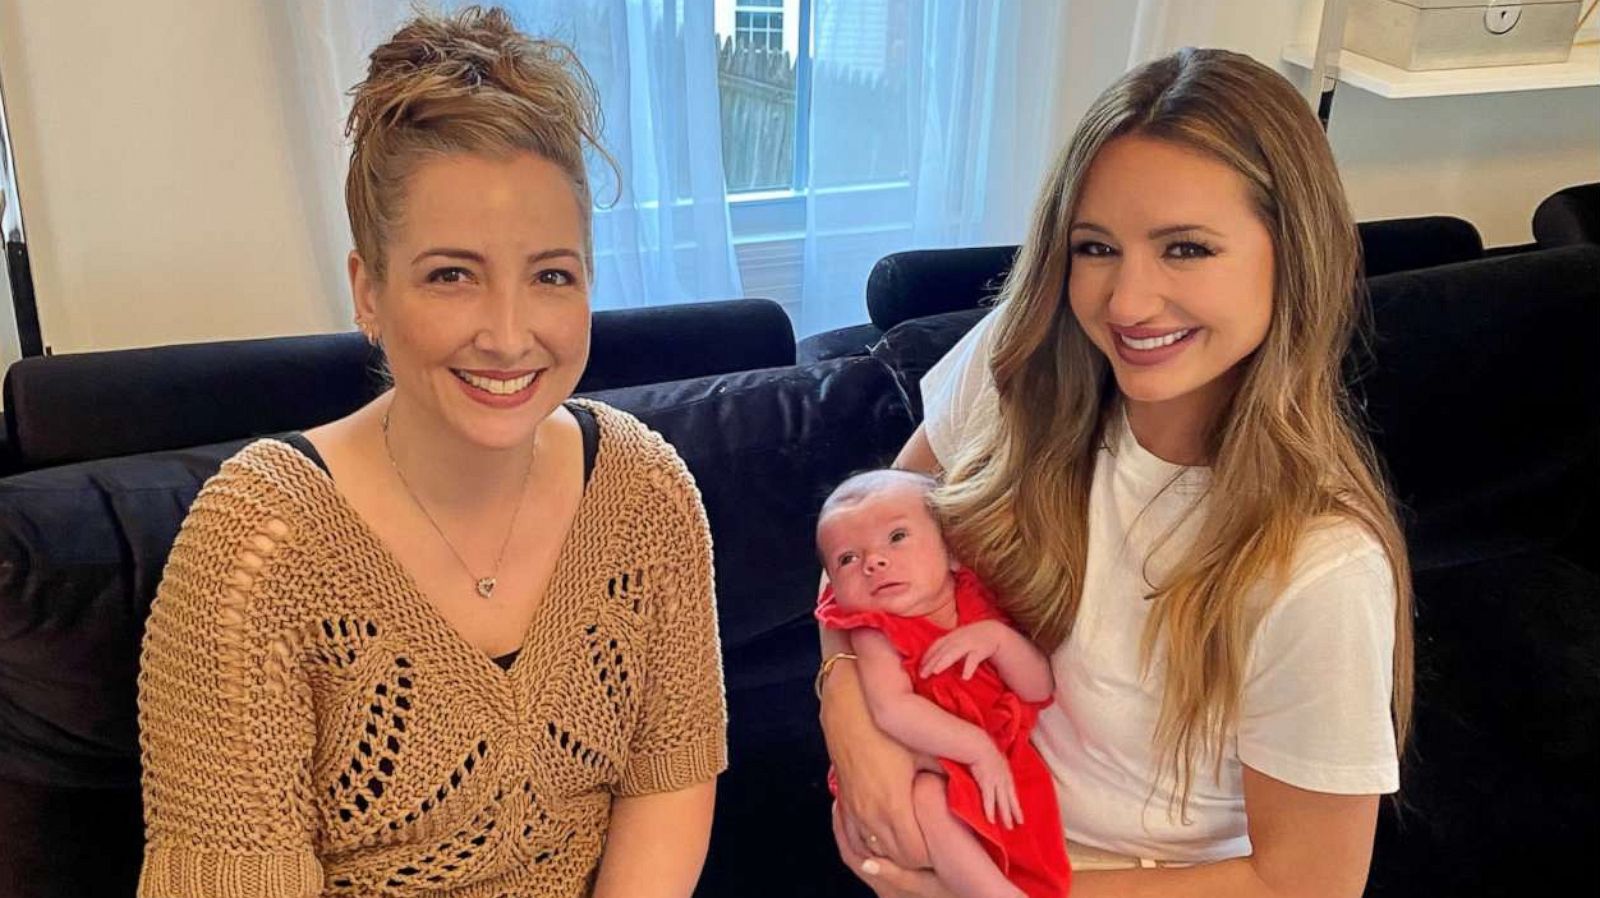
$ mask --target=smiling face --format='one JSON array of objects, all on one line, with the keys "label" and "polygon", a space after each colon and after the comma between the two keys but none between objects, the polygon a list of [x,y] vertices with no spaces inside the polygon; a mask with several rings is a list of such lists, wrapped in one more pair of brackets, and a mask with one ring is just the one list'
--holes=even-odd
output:
[{"label": "smiling face", "polygon": [[877,610],[904,617],[919,617],[935,612],[950,600],[956,563],[948,551],[942,533],[926,503],[923,487],[913,482],[885,483],[858,499],[837,506],[825,512],[819,524],[818,545],[839,605],[850,610]]},{"label": "smiling face", "polygon": [[1240,363],[1260,346],[1267,332],[1273,308],[1274,270],[1272,237],[1257,213],[1244,179],[1230,167],[1208,156],[1174,143],[1133,135],[1113,139],[1098,152],[1084,179],[1070,233],[1072,258],[1067,290],[1073,314],[1094,345],[1108,358],[1121,393],[1130,404],[1173,410],[1190,402],[1213,412],[1234,386]]},{"label": "smiling face", "polygon": [[400,220],[385,245],[386,273],[380,281],[358,255],[351,253],[350,272],[358,317],[378,332],[394,380],[397,404],[468,443],[488,448],[508,448],[527,441],[537,426],[572,393],[587,361],[590,323],[583,220],[570,180],[557,165],[527,152],[503,158],[458,153],[422,161],[407,179]]}]

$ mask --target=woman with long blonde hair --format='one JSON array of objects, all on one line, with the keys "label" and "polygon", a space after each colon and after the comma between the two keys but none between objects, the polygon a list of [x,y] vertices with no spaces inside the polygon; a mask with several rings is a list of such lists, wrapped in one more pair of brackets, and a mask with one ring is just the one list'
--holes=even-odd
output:
[{"label": "woman with long blonde hair", "polygon": [[[937,502],[955,552],[997,591],[1011,616],[1052,656],[1057,702],[1040,718],[1034,739],[1054,774],[1078,895],[1359,896],[1367,878],[1380,795],[1395,791],[1411,700],[1410,574],[1394,507],[1341,384],[1340,363],[1359,322],[1359,243],[1330,150],[1315,118],[1283,77],[1240,54],[1191,48],[1131,71],[1099,97],[1054,166],[1000,303],[922,381],[927,417],[899,456],[899,466],[944,474]],[[871,725],[852,666],[826,633],[822,720],[841,786],[834,826],[842,856],[880,896],[939,895],[909,803],[914,758]]]}]

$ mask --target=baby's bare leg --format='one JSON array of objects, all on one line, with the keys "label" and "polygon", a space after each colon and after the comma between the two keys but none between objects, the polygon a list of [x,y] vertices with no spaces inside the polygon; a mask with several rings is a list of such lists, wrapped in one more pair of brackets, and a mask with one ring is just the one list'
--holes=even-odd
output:
[{"label": "baby's bare leg", "polygon": [[944,776],[923,771],[916,776],[913,787],[913,805],[936,875],[952,890],[965,898],[1026,898],[1026,894],[1005,878],[984,850],[977,837],[948,807]]}]

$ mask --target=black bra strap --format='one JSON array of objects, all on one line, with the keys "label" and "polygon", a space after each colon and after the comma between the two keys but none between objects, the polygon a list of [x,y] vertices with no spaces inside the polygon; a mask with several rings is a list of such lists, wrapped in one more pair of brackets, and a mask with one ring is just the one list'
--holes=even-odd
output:
[{"label": "black bra strap", "polygon": [[329,471],[328,466],[310,441],[299,430],[282,436],[281,440],[293,447],[326,473]]},{"label": "black bra strap", "polygon": [[574,403],[570,403],[565,406],[574,416],[578,423],[582,434],[584,465],[584,483],[589,483],[597,458],[599,437],[599,425],[592,411]]}]

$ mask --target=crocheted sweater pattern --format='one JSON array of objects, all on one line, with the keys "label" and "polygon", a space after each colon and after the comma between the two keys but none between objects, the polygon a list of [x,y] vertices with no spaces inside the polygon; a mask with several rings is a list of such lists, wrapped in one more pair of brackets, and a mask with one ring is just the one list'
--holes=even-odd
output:
[{"label": "crocheted sweater pattern", "polygon": [[614,797],[675,790],[709,780],[726,768],[726,722],[707,522],[693,478],[671,447],[632,416],[590,401],[602,434],[595,467],[544,597],[515,663],[504,671],[444,623],[396,559],[311,461],[281,441],[258,440],[227,461],[198,495],[178,535],[148,621],[138,684],[147,842],[139,898],[296,898],[300,896],[579,896],[592,890]]}]

